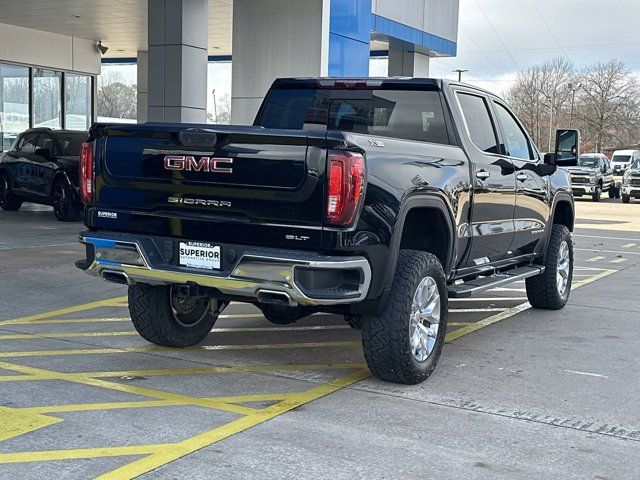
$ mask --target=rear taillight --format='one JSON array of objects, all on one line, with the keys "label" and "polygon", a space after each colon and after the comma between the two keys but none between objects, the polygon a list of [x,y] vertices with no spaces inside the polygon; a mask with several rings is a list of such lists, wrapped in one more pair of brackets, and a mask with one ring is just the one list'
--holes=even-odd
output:
[{"label": "rear taillight", "polygon": [[94,188],[94,182],[93,175],[94,177],[93,154],[93,144],[90,142],[86,142],[81,145],[80,160],[80,196],[83,204],[87,205],[93,202]]},{"label": "rear taillight", "polygon": [[365,168],[364,158],[361,154],[352,152],[335,150],[329,151],[328,174],[328,185],[326,219],[329,224],[348,226],[352,223],[363,197]]}]

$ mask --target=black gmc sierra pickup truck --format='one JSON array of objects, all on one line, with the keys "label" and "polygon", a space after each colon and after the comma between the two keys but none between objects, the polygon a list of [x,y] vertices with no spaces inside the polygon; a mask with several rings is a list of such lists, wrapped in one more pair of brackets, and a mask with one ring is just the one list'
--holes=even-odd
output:
[{"label": "black gmc sierra pickup truck", "polygon": [[541,157],[524,128],[503,100],[485,91],[464,84],[430,79],[277,79],[266,97],[253,126],[231,126],[154,124],[134,125],[95,124],[81,152],[81,186],[87,230],[79,234],[87,256],[77,266],[106,280],[128,285],[131,319],[142,337],[160,346],[185,347],[205,339],[220,313],[231,300],[256,304],[272,323],[289,323],[317,311],[340,313],[351,326],[362,329],[364,355],[372,372],[381,379],[408,384],[424,381],[435,368],[445,340],[449,297],[463,297],[524,278],[532,307],[558,310],[566,304],[572,283],[574,206],[569,178],[559,167],[577,164],[579,139],[577,130],[558,130],[555,152]]}]

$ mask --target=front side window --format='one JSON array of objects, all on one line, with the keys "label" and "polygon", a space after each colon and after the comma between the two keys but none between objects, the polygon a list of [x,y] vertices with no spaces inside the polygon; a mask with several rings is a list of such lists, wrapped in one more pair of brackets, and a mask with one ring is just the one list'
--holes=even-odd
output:
[{"label": "front side window", "polygon": [[526,135],[513,116],[504,106],[498,103],[494,102],[498,119],[502,128],[503,133],[505,137],[505,154],[510,157],[527,160],[533,159],[532,153],[529,147],[529,142]]},{"label": "front side window", "polygon": [[457,95],[465,120],[471,140],[479,149],[487,153],[491,153],[496,154],[500,153],[497,138],[486,100],[478,96],[459,92]]},{"label": "front side window", "polygon": [[23,141],[20,143],[19,150],[24,153],[34,153],[37,146],[37,142],[39,134],[35,132],[25,134]]}]

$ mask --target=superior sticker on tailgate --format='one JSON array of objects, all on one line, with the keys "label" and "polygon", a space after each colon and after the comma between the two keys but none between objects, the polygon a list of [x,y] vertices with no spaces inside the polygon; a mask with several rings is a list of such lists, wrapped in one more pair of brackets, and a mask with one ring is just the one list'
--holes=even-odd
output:
[{"label": "superior sticker on tailgate", "polygon": [[221,268],[221,247],[213,244],[200,242],[180,242],[179,247],[179,264],[188,267],[203,269],[212,270]]}]

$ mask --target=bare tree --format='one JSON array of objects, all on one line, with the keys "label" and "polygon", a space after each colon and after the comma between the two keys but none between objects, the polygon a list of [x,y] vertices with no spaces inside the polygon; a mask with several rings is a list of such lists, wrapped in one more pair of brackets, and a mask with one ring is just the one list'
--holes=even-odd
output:
[{"label": "bare tree", "polygon": [[99,76],[97,92],[98,114],[100,116],[116,118],[135,119],[137,116],[137,92],[136,85],[127,85],[124,81],[123,77],[120,72],[110,71]]},{"label": "bare tree", "polygon": [[588,134],[596,151],[600,152],[607,142],[611,142],[623,144],[633,140],[638,141],[638,128],[640,124],[640,115],[637,110],[640,105],[640,89],[637,81],[630,73],[621,61],[614,60],[607,63],[598,63],[583,70],[580,75],[580,81],[581,85],[579,99],[580,106],[577,110],[577,116],[585,134]]},{"label": "bare tree", "polygon": [[507,97],[519,117],[531,133],[535,143],[551,150],[553,143],[555,129],[575,124],[581,131],[583,140],[583,149],[599,151],[609,143],[620,145],[636,143],[640,140],[640,90],[637,80],[627,70],[622,62],[612,61],[605,64],[599,63],[577,72],[570,60],[559,58],[520,72],[514,85],[507,93]]},{"label": "bare tree", "polygon": [[550,150],[553,137],[553,132],[564,116],[563,107],[572,93],[571,86],[574,80],[574,65],[566,58],[557,58],[542,64],[534,66],[519,73],[515,85],[507,92],[507,97],[518,115],[532,135],[535,143],[539,145],[547,145]]}]

